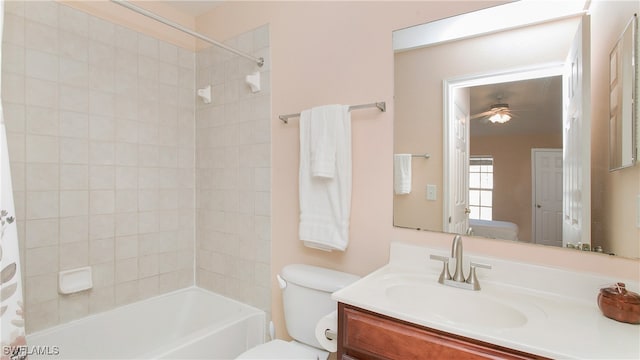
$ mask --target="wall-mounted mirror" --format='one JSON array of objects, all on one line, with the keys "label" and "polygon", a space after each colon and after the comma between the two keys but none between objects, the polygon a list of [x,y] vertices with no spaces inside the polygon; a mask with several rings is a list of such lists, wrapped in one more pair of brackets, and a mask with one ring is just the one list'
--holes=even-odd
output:
[{"label": "wall-mounted mirror", "polygon": [[[588,249],[604,247],[597,241],[592,242],[591,189],[590,29],[589,17],[585,15],[584,2],[551,9],[545,4],[515,2],[394,32],[395,90],[394,153],[409,155],[431,154],[429,158],[411,157],[411,192],[394,195],[394,226],[423,230],[449,232],[546,245]],[[635,252],[615,254],[637,258]],[[519,19],[526,14],[534,18]]]},{"label": "wall-mounted mirror", "polygon": [[616,170],[632,166],[637,160],[637,130],[638,122],[636,94],[637,62],[636,48],[635,48],[637,33],[637,15],[634,15],[610,53],[610,67],[609,88],[610,92],[609,103],[610,116],[609,139],[609,170]]}]

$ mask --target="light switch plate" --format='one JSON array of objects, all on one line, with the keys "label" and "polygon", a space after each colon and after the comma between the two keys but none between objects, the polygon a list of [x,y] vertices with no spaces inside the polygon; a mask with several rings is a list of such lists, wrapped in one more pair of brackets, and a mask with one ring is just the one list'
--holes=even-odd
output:
[{"label": "light switch plate", "polygon": [[426,199],[431,201],[435,201],[437,198],[437,189],[436,185],[430,184],[426,186]]}]

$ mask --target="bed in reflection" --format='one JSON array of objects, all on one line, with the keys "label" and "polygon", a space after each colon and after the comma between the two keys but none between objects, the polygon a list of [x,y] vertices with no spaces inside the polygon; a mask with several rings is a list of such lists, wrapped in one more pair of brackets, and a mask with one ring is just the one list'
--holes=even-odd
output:
[{"label": "bed in reflection", "polygon": [[518,233],[519,229],[517,224],[511,222],[494,220],[483,220],[469,219],[469,225],[472,230],[473,235],[483,237],[518,241]]}]

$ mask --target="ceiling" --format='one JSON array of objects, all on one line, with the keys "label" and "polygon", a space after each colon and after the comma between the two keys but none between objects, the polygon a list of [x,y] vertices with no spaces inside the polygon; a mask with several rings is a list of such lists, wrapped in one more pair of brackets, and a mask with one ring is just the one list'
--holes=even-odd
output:
[{"label": "ceiling", "polygon": [[521,134],[561,133],[562,127],[562,76],[550,77],[479,86],[470,87],[470,99],[471,115],[481,113],[489,110],[492,104],[501,103],[507,103],[514,114],[511,120],[503,124],[494,124],[482,118],[471,119],[471,136],[494,135]]},{"label": "ceiling", "polygon": [[164,0],[159,2],[168,6],[170,6],[183,13],[196,17],[210,11],[217,6],[218,6],[224,1],[216,0]]}]

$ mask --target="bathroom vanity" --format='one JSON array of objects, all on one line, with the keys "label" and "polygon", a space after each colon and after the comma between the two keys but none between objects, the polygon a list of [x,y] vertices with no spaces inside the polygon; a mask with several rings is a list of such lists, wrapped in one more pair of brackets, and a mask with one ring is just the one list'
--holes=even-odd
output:
[{"label": "bathroom vanity", "polygon": [[340,302],[338,312],[340,333],[338,354],[340,359],[417,359],[421,358],[440,359],[480,359],[484,358],[521,359],[540,359],[545,358],[511,349],[422,326],[417,325],[348,305]]},{"label": "bathroom vanity", "polygon": [[[469,262],[491,264],[492,269],[478,269],[477,276],[481,290],[475,291],[440,284],[438,280],[444,265],[429,258],[450,255],[450,249],[436,249],[396,242],[391,244],[389,263],[353,284],[333,294],[333,299],[338,301],[338,359],[352,359],[491,358],[516,359],[575,358],[640,359],[640,326],[617,322],[603,316],[597,306],[596,300],[600,287],[625,279],[611,279],[600,276],[465,254],[463,261],[464,274],[469,274]],[[626,286],[637,293],[639,284],[628,282]]]}]

